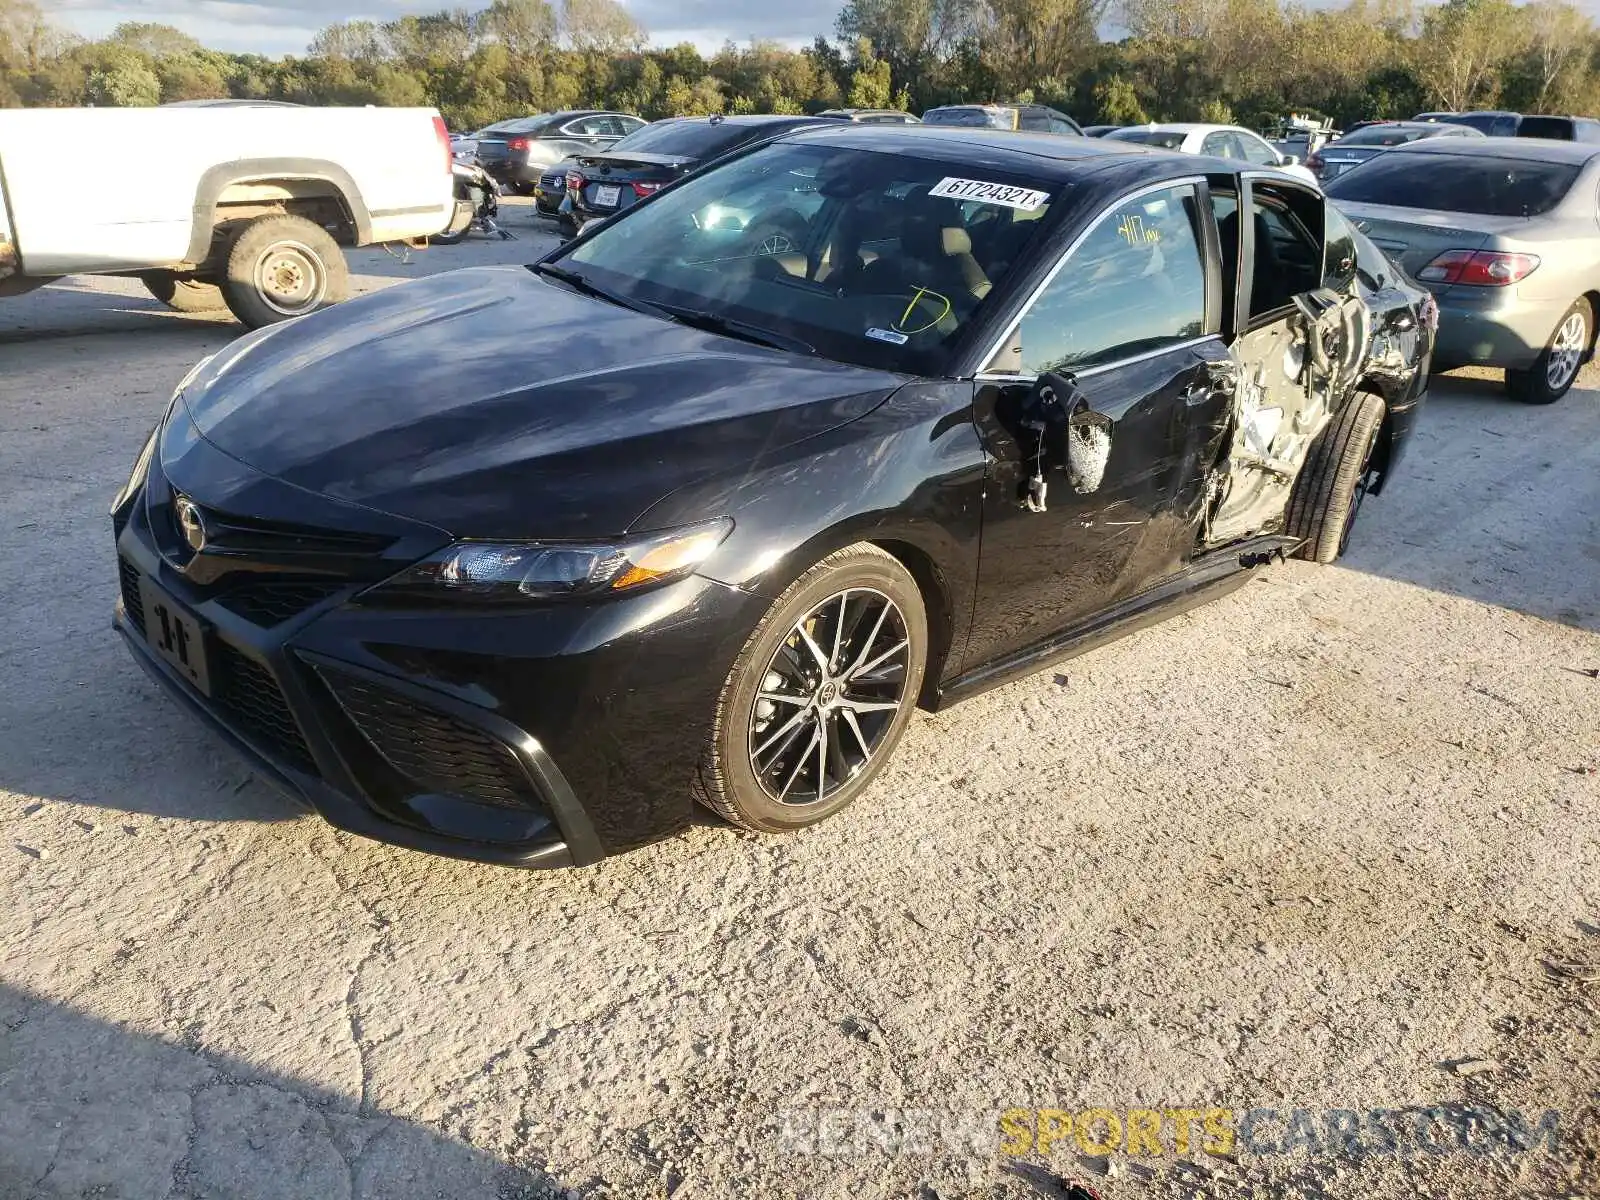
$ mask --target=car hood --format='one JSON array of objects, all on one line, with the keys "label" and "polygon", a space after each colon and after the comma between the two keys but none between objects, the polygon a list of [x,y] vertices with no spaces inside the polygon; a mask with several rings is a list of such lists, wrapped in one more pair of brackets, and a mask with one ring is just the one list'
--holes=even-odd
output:
[{"label": "car hood", "polygon": [[246,336],[208,362],[182,389],[188,411],[206,441],[250,467],[312,492],[427,523],[458,536],[485,538],[584,537],[619,534],[663,495],[734,463],[758,464],[764,456],[864,415],[887,399],[904,377],[731,340],[582,296],[517,266],[455,271],[400,286]]}]

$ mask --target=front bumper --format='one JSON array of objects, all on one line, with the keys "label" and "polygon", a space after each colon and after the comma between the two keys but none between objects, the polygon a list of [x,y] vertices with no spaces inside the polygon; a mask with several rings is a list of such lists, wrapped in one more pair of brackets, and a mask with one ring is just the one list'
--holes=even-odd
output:
[{"label": "front bumper", "polygon": [[1560,300],[1530,299],[1520,296],[1516,287],[1499,288],[1454,286],[1435,292],[1439,307],[1439,326],[1434,353],[1435,371],[1475,365],[1520,370],[1531,368],[1545,348],[1572,299]]},{"label": "front bumper", "polygon": [[[114,522],[122,585],[114,620],[139,665],[272,782],[340,828],[388,843],[458,858],[528,867],[583,865],[680,831],[693,820],[692,786],[727,670],[767,601],[696,576],[651,592],[589,604],[549,605],[511,611],[375,606],[359,599],[370,581],[325,584],[310,598],[274,608],[240,600],[260,592],[260,584],[235,572],[214,583],[195,583],[191,566],[175,565],[160,501],[169,487],[221,508],[204,490],[207,474],[186,461],[169,486],[161,465]],[[166,664],[146,639],[142,589],[149,583],[175,600],[203,631],[212,688],[207,696]],[[300,525],[327,518],[331,511],[302,513]],[[255,495],[271,483],[255,478]]]}]

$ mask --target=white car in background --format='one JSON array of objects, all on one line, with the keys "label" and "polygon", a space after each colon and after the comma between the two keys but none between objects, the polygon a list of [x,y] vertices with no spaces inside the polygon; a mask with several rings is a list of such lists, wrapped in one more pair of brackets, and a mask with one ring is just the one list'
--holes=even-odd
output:
[{"label": "white car in background", "polygon": [[1173,151],[1238,160],[1281,171],[1313,186],[1319,186],[1315,175],[1294,156],[1282,154],[1259,135],[1237,126],[1196,123],[1167,123],[1133,126],[1106,133],[1105,140],[1130,142]]}]

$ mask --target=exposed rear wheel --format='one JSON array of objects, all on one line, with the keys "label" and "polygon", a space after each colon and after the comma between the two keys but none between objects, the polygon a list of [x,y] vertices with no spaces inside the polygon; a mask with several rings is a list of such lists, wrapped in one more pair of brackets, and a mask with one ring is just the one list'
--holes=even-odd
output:
[{"label": "exposed rear wheel", "polygon": [[140,278],[152,296],[177,311],[191,313],[220,310],[226,306],[220,287],[170,270],[156,270],[142,273]]},{"label": "exposed rear wheel", "polygon": [[244,325],[255,328],[304,315],[346,298],[349,288],[348,268],[340,248],[328,232],[311,221],[298,216],[278,215],[251,221],[236,235],[230,248],[222,291],[228,307]]},{"label": "exposed rear wheel", "polygon": [[927,622],[921,595],[913,578],[896,559],[874,546],[860,543],[837,552],[810,568],[774,603],[747,642],[731,670],[719,700],[713,737],[699,772],[700,800],[736,825],[760,832],[782,832],[812,825],[850,804],[880,771],[902,736],[920,692],[927,659]]},{"label": "exposed rear wheel", "polygon": [[1353,395],[1318,437],[1296,479],[1286,515],[1287,532],[1304,540],[1298,556],[1325,564],[1334,562],[1346,549],[1352,529],[1371,480],[1371,458],[1387,409],[1383,399],[1367,392]]},{"label": "exposed rear wheel", "polygon": [[1548,404],[1560,399],[1573,385],[1591,345],[1594,315],[1587,300],[1580,298],[1563,316],[1545,349],[1531,369],[1505,372],[1506,391],[1514,398],[1528,404]]}]

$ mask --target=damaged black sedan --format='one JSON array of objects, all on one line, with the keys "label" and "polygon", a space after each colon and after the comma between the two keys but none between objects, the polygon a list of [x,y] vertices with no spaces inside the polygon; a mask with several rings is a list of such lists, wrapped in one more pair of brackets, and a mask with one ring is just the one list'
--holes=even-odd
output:
[{"label": "damaged black sedan", "polygon": [[[698,801],[745,828],[776,833],[811,825],[853,801],[882,769],[917,707],[937,708],[1238,586],[1253,567],[1289,553],[1328,563],[1342,553],[1363,497],[1392,478],[1423,399],[1435,322],[1433,303],[1308,185],[1240,164],[1089,141],[963,130],[838,126],[795,133],[672,186],[532,267],[471,269],[422,280],[245,336],[186,377],[112,510],[122,589],[115,620],[141,665],[268,775],[338,826],[394,843],[479,860],[534,866],[590,863],[685,828]],[[782,248],[761,235],[776,222],[796,232]]]}]

